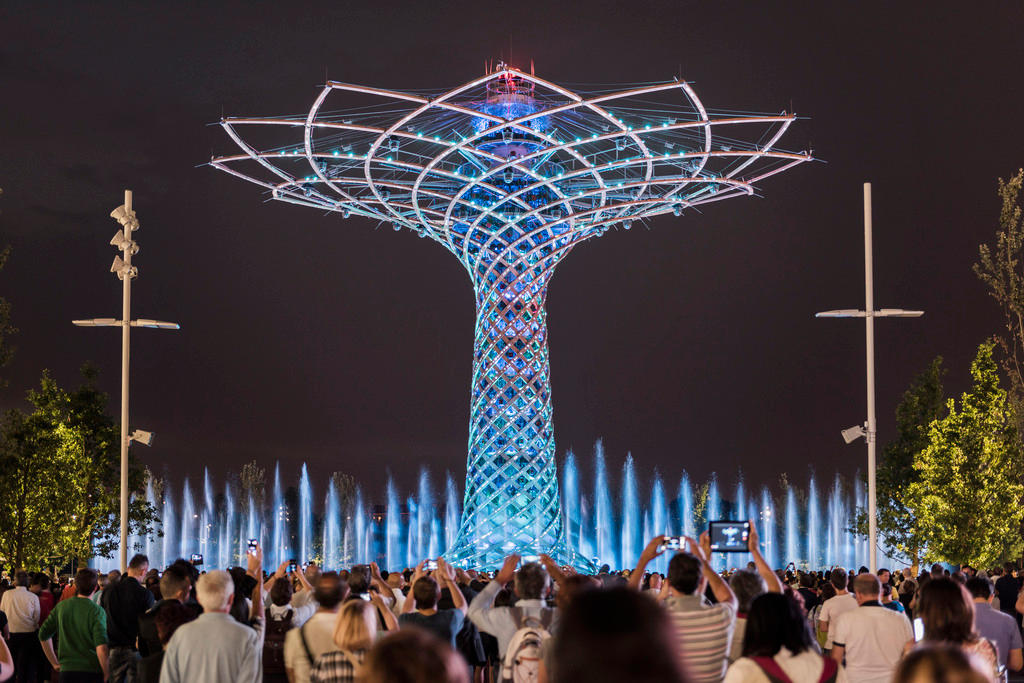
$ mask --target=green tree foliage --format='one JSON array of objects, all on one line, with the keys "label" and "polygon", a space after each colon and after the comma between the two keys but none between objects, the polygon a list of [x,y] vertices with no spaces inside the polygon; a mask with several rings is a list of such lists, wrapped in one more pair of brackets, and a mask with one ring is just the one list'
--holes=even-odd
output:
[{"label": "green tree foliage", "polygon": [[[71,393],[64,390],[44,371],[39,388],[27,392],[32,411],[26,415],[15,410],[8,414],[3,424],[0,478],[11,495],[0,496],[0,555],[16,566],[38,567],[53,559],[88,558],[112,553],[119,544],[120,447],[118,426],[106,412],[107,396],[95,386],[95,371],[83,367],[83,384]],[[133,498],[128,512],[131,533],[152,534],[156,520],[155,511],[144,498],[146,470],[130,458],[129,485]]]},{"label": "green tree foliage", "polygon": [[[1010,381],[1011,399],[1017,407],[1018,420],[1024,419],[1024,411],[1018,408],[1024,403],[1024,211],[1021,204],[1021,192],[1024,185],[1024,169],[1020,169],[1017,174],[1008,180],[999,179],[998,191],[1001,201],[999,225],[994,245],[980,245],[979,250],[979,261],[973,267],[976,274],[986,285],[1003,312],[1005,321],[1005,334],[997,338],[1004,355],[1003,365]],[[1024,435],[1024,423],[1018,422],[1018,431]]]},{"label": "green tree foliage", "polygon": [[[889,557],[903,557],[917,566],[924,542],[906,498],[908,486],[921,478],[913,465],[929,444],[929,425],[945,415],[945,402],[942,378],[945,373],[941,357],[936,357],[928,367],[914,379],[896,409],[897,438],[884,447],[876,475],[879,539]],[[857,513],[854,530],[861,535],[867,535],[868,525],[867,511],[860,509]]]},{"label": "green tree foliage", "polygon": [[947,403],[948,415],[932,422],[928,431],[928,445],[913,462],[917,478],[907,486],[905,503],[918,522],[917,532],[928,547],[928,556],[954,563],[989,567],[1020,554],[1024,547],[1020,531],[1024,513],[1024,463],[1014,412],[1005,389],[1000,386],[998,368],[993,357],[994,341],[981,344],[971,366],[972,388],[961,396],[959,407],[952,398]]}]

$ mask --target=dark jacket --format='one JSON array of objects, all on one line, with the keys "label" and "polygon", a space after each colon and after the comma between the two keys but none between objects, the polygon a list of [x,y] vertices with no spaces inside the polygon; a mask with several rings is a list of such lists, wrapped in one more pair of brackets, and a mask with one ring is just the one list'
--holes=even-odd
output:
[{"label": "dark jacket", "polygon": [[144,587],[134,577],[124,576],[116,583],[104,590],[101,600],[101,604],[107,615],[107,629],[110,647],[135,647],[139,628],[139,618],[154,605],[154,598],[151,592]]}]

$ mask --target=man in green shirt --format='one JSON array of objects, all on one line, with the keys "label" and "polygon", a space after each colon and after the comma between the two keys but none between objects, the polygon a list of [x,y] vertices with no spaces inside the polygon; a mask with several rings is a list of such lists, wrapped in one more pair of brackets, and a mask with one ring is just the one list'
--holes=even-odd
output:
[{"label": "man in green shirt", "polygon": [[[40,628],[39,635],[44,651],[54,670],[59,671],[61,683],[101,683],[109,677],[106,616],[102,608],[90,599],[97,589],[98,575],[94,569],[85,568],[78,571],[75,577],[76,595],[57,604]],[[59,658],[54,652],[52,641],[54,634],[59,636]]]}]

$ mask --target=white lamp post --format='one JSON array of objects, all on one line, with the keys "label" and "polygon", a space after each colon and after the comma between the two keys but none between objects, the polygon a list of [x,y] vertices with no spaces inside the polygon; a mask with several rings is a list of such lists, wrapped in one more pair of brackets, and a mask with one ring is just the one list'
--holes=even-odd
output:
[{"label": "white lamp post", "polygon": [[875,397],[874,334],[873,320],[877,317],[920,317],[925,312],[918,310],[890,309],[874,310],[873,285],[871,183],[864,183],[865,292],[866,300],[865,310],[846,309],[818,312],[815,317],[855,317],[864,318],[866,323],[867,401],[867,419],[864,426],[855,426],[842,431],[842,436],[848,444],[861,437],[865,437],[868,447],[868,507],[869,529],[869,566],[872,573],[877,573],[877,511],[876,488],[876,430]]},{"label": "white lamp post", "polygon": [[161,329],[179,329],[179,324],[147,319],[130,320],[130,302],[131,280],[137,276],[138,270],[132,264],[132,257],[139,249],[131,234],[140,227],[132,206],[132,192],[125,189],[125,203],[109,214],[123,226],[110,242],[122,252],[124,256],[116,256],[110,270],[123,281],[122,310],[122,319],[100,318],[72,321],[74,325],[86,327],[122,327],[120,457],[120,564],[122,571],[126,571],[128,562],[128,450],[130,441],[134,440],[150,446],[154,436],[152,432],[136,429],[130,436],[128,432],[128,408],[130,327],[143,327]]}]

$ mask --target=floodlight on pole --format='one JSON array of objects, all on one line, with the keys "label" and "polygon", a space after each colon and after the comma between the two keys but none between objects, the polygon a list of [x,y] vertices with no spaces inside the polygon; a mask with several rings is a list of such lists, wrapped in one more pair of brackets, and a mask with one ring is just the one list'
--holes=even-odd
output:
[{"label": "floodlight on pole", "polygon": [[151,446],[155,436],[154,432],[146,431],[147,430],[135,429],[128,439],[131,441],[135,441],[147,446]]},{"label": "floodlight on pole", "polygon": [[842,430],[841,434],[846,444],[852,444],[856,439],[866,437],[867,433],[864,425],[857,425],[852,427]]},{"label": "floodlight on pole", "polygon": [[128,449],[131,441],[136,441],[150,446],[154,436],[152,432],[137,429],[129,436],[128,431],[129,359],[130,349],[130,327],[144,327],[158,329],[181,329],[177,323],[146,319],[130,320],[131,282],[138,274],[138,269],[131,264],[132,256],[139,252],[139,247],[130,234],[141,227],[132,206],[132,190],[125,190],[125,203],[113,210],[110,215],[123,227],[109,242],[122,253],[116,256],[110,269],[122,282],[122,319],[106,318],[97,318],[72,321],[74,325],[82,327],[122,327],[121,419],[120,432],[121,451],[120,464],[120,563],[122,571],[127,571],[128,555]]},{"label": "floodlight on pole", "polygon": [[839,309],[816,313],[817,318],[864,318],[866,326],[867,396],[867,419],[863,426],[855,426],[842,431],[843,440],[848,444],[863,436],[868,445],[868,475],[869,567],[872,573],[877,572],[877,501],[876,478],[876,427],[875,402],[874,323],[874,319],[884,317],[921,317],[925,311],[893,308],[875,310],[873,294],[872,221],[871,204],[871,183],[864,183],[864,244],[865,266],[865,291],[866,305],[864,310],[850,309]]}]

